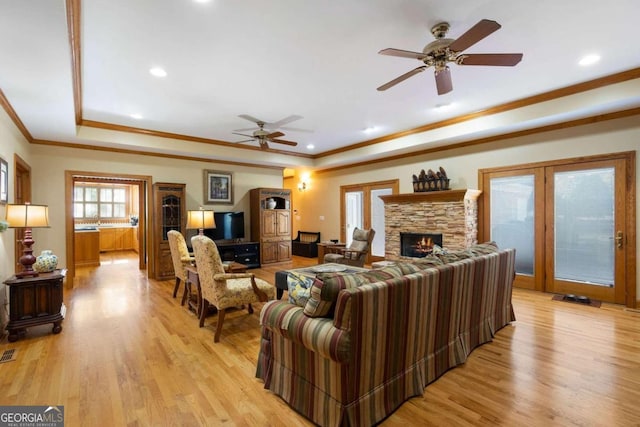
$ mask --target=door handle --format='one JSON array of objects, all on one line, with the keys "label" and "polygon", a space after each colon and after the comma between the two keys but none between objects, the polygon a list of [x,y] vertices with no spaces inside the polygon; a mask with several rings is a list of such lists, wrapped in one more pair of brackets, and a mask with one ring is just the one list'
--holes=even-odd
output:
[{"label": "door handle", "polygon": [[622,231],[618,231],[616,234],[615,241],[616,239],[616,246],[618,249],[622,248],[623,242],[623,233]]}]

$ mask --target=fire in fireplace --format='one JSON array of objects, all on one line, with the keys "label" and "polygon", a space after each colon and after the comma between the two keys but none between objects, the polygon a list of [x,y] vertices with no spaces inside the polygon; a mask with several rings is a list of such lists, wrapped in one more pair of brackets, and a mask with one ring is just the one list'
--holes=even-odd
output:
[{"label": "fire in fireplace", "polygon": [[442,233],[400,233],[401,247],[401,255],[409,257],[425,257],[432,253],[434,245],[442,247],[443,241]]}]

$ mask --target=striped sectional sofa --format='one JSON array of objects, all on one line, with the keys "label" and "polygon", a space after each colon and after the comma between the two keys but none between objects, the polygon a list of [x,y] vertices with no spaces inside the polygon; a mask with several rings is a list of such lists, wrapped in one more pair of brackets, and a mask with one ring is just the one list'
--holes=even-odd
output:
[{"label": "striped sectional sofa", "polygon": [[494,243],[479,245],[436,259],[416,261],[342,277],[338,274],[319,276],[312,285],[310,298],[303,307],[289,301],[271,301],[264,305],[261,314],[261,344],[256,376],[264,381],[264,387],[282,398],[294,409],[318,425],[327,426],[371,426],[381,421],[411,397],[422,395],[424,388],[451,368],[463,363],[474,348],[491,340],[497,331],[515,319],[511,303],[512,285],[515,273],[515,249],[498,250]]}]

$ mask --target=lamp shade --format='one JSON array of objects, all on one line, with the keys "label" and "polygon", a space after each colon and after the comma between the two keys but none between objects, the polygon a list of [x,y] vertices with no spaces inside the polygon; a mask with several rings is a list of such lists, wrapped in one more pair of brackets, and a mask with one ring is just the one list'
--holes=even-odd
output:
[{"label": "lamp shade", "polygon": [[186,229],[212,229],[216,228],[214,216],[214,211],[208,210],[191,210],[187,212],[187,222]]},{"label": "lamp shade", "polygon": [[47,227],[49,226],[48,217],[48,206],[44,205],[20,204],[8,204],[6,210],[6,220],[8,223],[10,228],[30,228]]}]

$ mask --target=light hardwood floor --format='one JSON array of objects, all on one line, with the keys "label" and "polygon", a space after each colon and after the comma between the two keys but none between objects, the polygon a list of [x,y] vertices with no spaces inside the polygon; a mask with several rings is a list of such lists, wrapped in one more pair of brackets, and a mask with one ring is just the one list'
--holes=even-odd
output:
[{"label": "light hardwood floor", "polygon": [[[128,254],[116,253],[104,257],[101,268],[79,268],[76,289],[64,293],[67,315],[60,335],[50,335],[51,326],[30,327],[25,337],[16,343],[0,342],[0,351],[17,348],[17,360],[0,364],[0,405],[65,405],[66,426],[221,426],[307,426],[312,424],[289,408],[282,400],[263,388],[263,383],[254,377],[259,345],[259,311],[263,304],[256,304],[254,315],[238,310],[227,315],[220,343],[213,344],[216,316],[209,317],[204,328],[198,328],[196,317],[171,296],[174,281],[148,281],[145,272],[137,270],[137,260]],[[517,321],[499,331],[494,341],[477,348],[463,365],[452,370],[426,388],[423,396],[411,399],[384,421],[383,426],[433,425],[582,426],[640,426],[640,313],[609,304],[596,308],[551,300],[551,295],[515,289],[513,300]],[[251,271],[272,283],[275,270],[314,264],[316,260],[295,257],[293,264]]]}]

